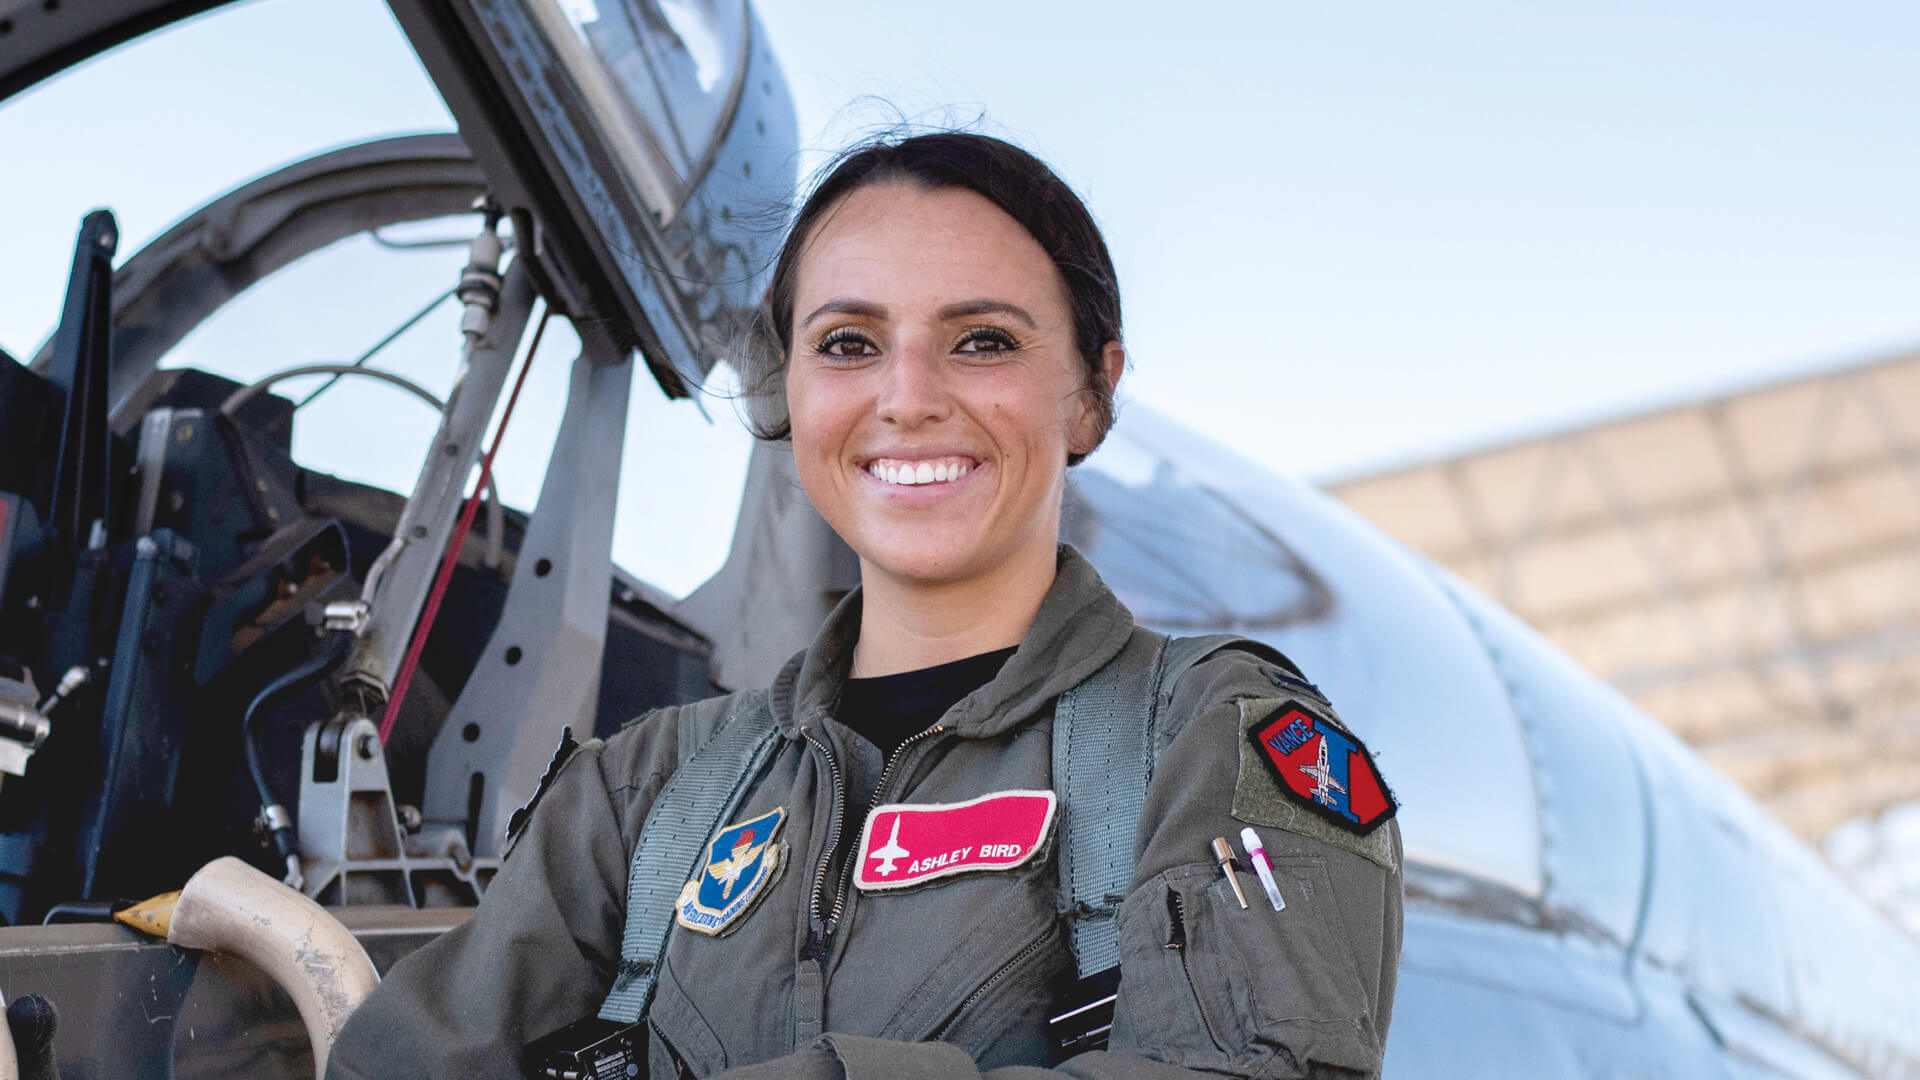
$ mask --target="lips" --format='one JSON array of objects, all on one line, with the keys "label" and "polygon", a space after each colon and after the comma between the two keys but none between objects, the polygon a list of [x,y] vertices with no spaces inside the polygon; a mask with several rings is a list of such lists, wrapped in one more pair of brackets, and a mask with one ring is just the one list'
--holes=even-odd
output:
[{"label": "lips", "polygon": [[972,457],[961,455],[913,458],[895,457],[879,457],[869,460],[863,467],[866,472],[881,482],[901,486],[915,486],[945,483],[961,479],[978,466],[979,462]]}]

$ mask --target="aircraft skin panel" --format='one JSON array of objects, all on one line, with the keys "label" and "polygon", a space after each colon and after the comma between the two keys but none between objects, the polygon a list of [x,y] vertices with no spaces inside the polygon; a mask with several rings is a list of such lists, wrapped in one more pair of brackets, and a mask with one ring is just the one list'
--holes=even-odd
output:
[{"label": "aircraft skin panel", "polygon": [[1597,932],[1622,947],[1637,939],[1642,922],[1653,851],[1649,790],[1622,719],[1639,711],[1625,696],[1592,678],[1560,650],[1509,613],[1490,602],[1435,564],[1428,569],[1453,601],[1499,671],[1521,724],[1533,763],[1543,825],[1544,918]]},{"label": "aircraft skin panel", "polygon": [[1593,1077],[1688,1080],[1708,1078],[1830,1080],[1913,1076],[1910,1065],[1892,1057],[1854,1057],[1867,1066],[1862,1071],[1807,1037],[1751,1009],[1704,995],[1675,974],[1638,964],[1628,973],[1619,950],[1570,948],[1566,938],[1410,907],[1384,1075],[1391,1078],[1473,1077],[1477,1080],[1552,1080]]},{"label": "aircraft skin panel", "polygon": [[[1688,1007],[1684,997],[1666,989],[1641,996],[1642,1015],[1626,1024],[1502,987],[1403,963],[1383,1073],[1390,1080],[1469,1078],[1480,1080],[1777,1080],[1790,1075],[1800,1080],[1861,1080],[1858,1073],[1830,1071],[1790,1074],[1728,1056]],[[1409,910],[1409,942],[1413,936],[1414,913]]]},{"label": "aircraft skin panel", "polygon": [[1683,974],[1702,1000],[1765,1014],[1851,1061],[1880,1064],[1873,1075],[1920,1077],[1920,944],[1902,933],[1834,875],[1818,857],[1730,781],[1716,773],[1669,732],[1636,713],[1630,726],[1655,793],[1656,864],[1643,947],[1646,962]]},{"label": "aircraft skin panel", "polygon": [[[1406,935],[1401,962],[1401,972],[1420,971],[1464,983],[1501,990],[1624,1025],[1635,1023],[1643,1010],[1628,979],[1622,949],[1578,934],[1555,934],[1534,928],[1413,904],[1406,911]],[[1396,1027],[1401,1011],[1396,1005]]]}]

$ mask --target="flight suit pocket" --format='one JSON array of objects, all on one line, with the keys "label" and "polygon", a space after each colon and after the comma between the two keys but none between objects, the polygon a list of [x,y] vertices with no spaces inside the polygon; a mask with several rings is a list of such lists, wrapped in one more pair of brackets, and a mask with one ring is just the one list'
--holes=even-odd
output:
[{"label": "flight suit pocket", "polygon": [[1071,963],[1054,908],[1058,888],[1049,877],[982,878],[936,887],[940,890],[970,889],[971,902],[934,906],[937,890],[872,899],[856,913],[854,927],[878,940],[899,939],[912,932],[914,923],[897,921],[877,927],[874,918],[896,912],[903,903],[929,902],[921,925],[942,917],[941,911],[965,910],[969,919],[950,927],[947,949],[924,968],[887,1020],[869,1033],[882,1038],[913,1042],[935,1040],[959,1045],[973,1055],[983,1069],[1005,1064],[1032,1064],[1050,1057],[1047,1022],[1054,978]]},{"label": "flight suit pocket", "polygon": [[1050,974],[1063,951],[1058,926],[1050,924],[1041,934],[1015,952],[976,987],[929,1038],[954,1044],[966,1049],[983,1072],[1004,1065],[1030,1064],[1047,1060],[1052,1052],[1045,1020],[1052,1002]]},{"label": "flight suit pocket", "polygon": [[657,1078],[675,1078],[683,1076],[704,1076],[726,1067],[726,1054],[716,1035],[675,978],[670,964],[662,964],[648,1013],[651,1030],[649,1044],[649,1076]]},{"label": "flight suit pocket", "polygon": [[1121,963],[1121,983],[1116,1001],[1110,1048],[1192,1068],[1225,1069],[1237,1063],[1229,1049],[1234,1041],[1228,1026],[1230,1010],[1220,992],[1225,984],[1206,968],[1211,961],[1208,951],[1195,952],[1189,925],[1204,903],[1208,870],[1203,866],[1178,867],[1140,885],[1119,908],[1117,928]]},{"label": "flight suit pocket", "polygon": [[1267,1076],[1300,1078],[1324,1075],[1329,1068],[1370,1074],[1379,1068],[1379,1051],[1340,912],[1323,862],[1312,858],[1283,858],[1274,865],[1287,908],[1275,913],[1252,874],[1236,875],[1250,905],[1243,910],[1218,866],[1179,867],[1142,886],[1121,911],[1122,987],[1117,1007],[1113,1046],[1189,1067],[1263,1072]]},{"label": "flight suit pocket", "polygon": [[1223,996],[1236,1031],[1250,1034],[1253,1044],[1273,1044],[1297,1061],[1301,1076],[1319,1076],[1318,1065],[1370,1074],[1378,1069],[1381,1056],[1341,900],[1336,896],[1324,860],[1313,856],[1279,856],[1271,862],[1286,908],[1273,912],[1255,875],[1235,874],[1250,906],[1242,910],[1227,879],[1217,872],[1207,889],[1206,912],[1212,927],[1210,947],[1234,959],[1218,966],[1225,984]]}]

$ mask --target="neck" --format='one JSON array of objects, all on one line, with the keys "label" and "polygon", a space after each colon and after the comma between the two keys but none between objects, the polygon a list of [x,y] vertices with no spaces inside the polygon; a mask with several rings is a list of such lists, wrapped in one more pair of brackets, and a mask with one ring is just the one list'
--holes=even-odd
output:
[{"label": "neck", "polygon": [[862,603],[860,631],[852,662],[851,677],[875,677],[924,668],[1016,645],[1024,638],[1056,576],[1056,557],[1052,544],[1003,563],[987,575],[962,581],[929,584],[897,578],[862,560]]}]

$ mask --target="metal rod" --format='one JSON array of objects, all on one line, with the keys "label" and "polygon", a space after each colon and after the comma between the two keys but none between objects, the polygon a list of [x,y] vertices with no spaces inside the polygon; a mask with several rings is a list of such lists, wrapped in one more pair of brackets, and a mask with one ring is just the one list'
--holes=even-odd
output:
[{"label": "metal rod", "polygon": [[[389,547],[378,560],[382,571],[376,581],[371,574],[361,596],[369,614],[344,675],[370,689],[383,701],[389,693],[436,572],[439,556],[449,542],[486,429],[538,297],[525,263],[516,261],[507,269],[493,310],[483,315],[473,310],[480,301],[470,303],[462,324],[466,339],[462,363],[437,431]],[[488,230],[475,239],[476,252],[490,246],[497,257],[499,239]],[[463,284],[474,269],[463,270]]]},{"label": "metal rod", "polygon": [[[457,286],[439,294],[402,323],[357,357],[350,366],[358,369],[400,336],[424,319],[434,309],[455,293]],[[329,389],[343,377],[343,373],[335,373],[333,377],[295,404],[294,410],[303,408]]]}]

